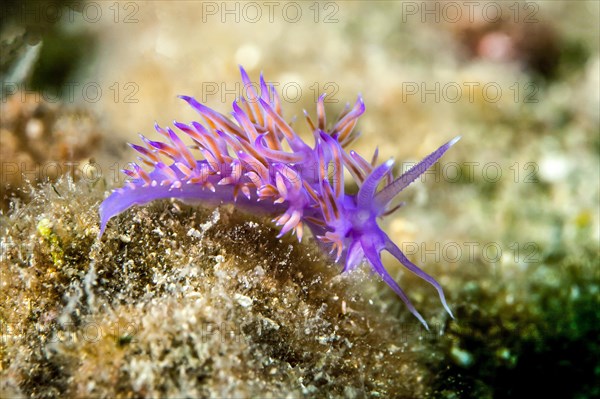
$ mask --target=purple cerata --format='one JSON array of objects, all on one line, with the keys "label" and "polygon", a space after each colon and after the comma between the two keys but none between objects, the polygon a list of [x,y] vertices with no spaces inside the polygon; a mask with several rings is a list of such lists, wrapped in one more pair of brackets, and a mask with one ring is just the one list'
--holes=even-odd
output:
[{"label": "purple cerata", "polygon": [[[344,272],[352,270],[365,259],[389,286],[399,295],[413,315],[428,329],[428,325],[383,265],[379,254],[385,249],[409,270],[435,287],[446,311],[453,317],[439,283],[409,260],[398,247],[378,225],[377,218],[387,216],[404,204],[391,206],[393,199],[404,189],[435,163],[461,137],[456,137],[433,152],[401,176],[393,178],[393,159],[377,165],[377,150],[370,162],[348,147],[359,135],[354,128],[366,108],[360,95],[353,107],[348,106],[333,124],[327,125],[323,95],[318,98],[316,124],[305,110],[306,119],[314,137],[314,147],[304,142],[283,117],[280,99],[273,85],[268,85],[261,74],[259,85],[253,85],[244,69],[240,68],[246,95],[233,102],[233,120],[199,103],[192,97],[180,96],[200,114],[204,123],[194,122],[188,124],[173,122],[179,132],[155,125],[155,129],[162,137],[162,141],[152,141],[140,134],[143,145],[130,144],[139,154],[138,161],[152,169],[149,173],[133,162],[131,169],[122,171],[129,177],[124,187],[115,190],[100,204],[101,236],[110,219],[135,205],[142,205],[158,199],[175,198],[185,202],[212,205],[231,203],[243,210],[275,215],[274,223],[281,227],[279,237],[291,231],[302,240],[304,225],[308,227],[321,247],[329,250],[335,261],[344,264]],[[346,169],[359,187],[357,194],[346,194],[344,188],[344,173]],[[190,138],[193,145],[186,145],[179,136]],[[199,160],[191,150],[199,152],[203,157]],[[377,190],[383,180],[384,186]]]}]

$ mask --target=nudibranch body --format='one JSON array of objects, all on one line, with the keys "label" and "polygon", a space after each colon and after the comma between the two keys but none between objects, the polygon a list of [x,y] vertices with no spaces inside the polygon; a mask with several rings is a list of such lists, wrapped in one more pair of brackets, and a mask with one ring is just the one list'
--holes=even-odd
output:
[{"label": "nudibranch body", "polygon": [[[100,206],[101,235],[111,218],[135,205],[142,205],[158,199],[172,198],[209,205],[232,203],[241,209],[272,214],[282,236],[291,231],[301,240],[305,226],[309,228],[320,246],[331,251],[334,261],[344,264],[344,271],[352,270],[365,259],[380,276],[401,298],[421,323],[428,325],[383,265],[379,254],[385,249],[408,269],[434,286],[446,311],[452,316],[439,283],[411,262],[379,226],[376,218],[387,216],[403,204],[391,207],[392,199],[436,162],[460,137],[450,140],[399,177],[393,178],[393,160],[377,165],[377,151],[370,162],[348,147],[358,136],[355,126],[366,108],[360,95],[353,107],[348,106],[333,124],[327,125],[323,95],[318,99],[316,121],[304,112],[314,138],[313,148],[304,142],[284,119],[278,94],[273,85],[268,85],[262,76],[258,85],[253,84],[244,69],[240,67],[246,95],[233,102],[233,120],[201,104],[191,97],[179,96],[200,113],[204,123],[173,123],[180,132],[154,125],[163,141],[153,141],[141,135],[142,145],[130,144],[139,153],[138,162],[152,169],[149,173],[137,164],[123,171],[129,178],[124,187],[115,190]],[[346,194],[344,188],[344,170],[348,170],[359,187],[357,194]],[[192,145],[185,144],[181,137],[191,140]],[[201,159],[193,154],[198,151]],[[383,188],[377,190],[383,180]]]}]

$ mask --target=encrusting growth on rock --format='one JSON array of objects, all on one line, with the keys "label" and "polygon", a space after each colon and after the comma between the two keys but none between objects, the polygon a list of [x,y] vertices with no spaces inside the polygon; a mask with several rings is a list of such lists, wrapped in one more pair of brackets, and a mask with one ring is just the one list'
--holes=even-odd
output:
[{"label": "encrusting growth on rock", "polygon": [[[39,397],[73,396],[78,397],[181,397],[252,397],[325,394],[332,397],[359,397],[367,393],[386,396],[413,397],[423,395],[426,370],[419,366],[415,353],[423,343],[415,339],[406,340],[406,326],[385,310],[385,304],[378,296],[381,286],[362,268],[347,276],[339,275],[320,251],[286,238],[276,239],[277,232],[266,220],[237,211],[231,204],[213,210],[162,201],[128,212],[115,220],[119,227],[108,230],[99,242],[95,206],[102,197],[102,188],[60,181],[53,188],[44,185],[16,220],[3,220],[3,237],[24,245],[8,247],[1,260],[0,318],[6,330],[0,348],[1,393]],[[411,331],[419,331],[417,322],[411,324]]]}]

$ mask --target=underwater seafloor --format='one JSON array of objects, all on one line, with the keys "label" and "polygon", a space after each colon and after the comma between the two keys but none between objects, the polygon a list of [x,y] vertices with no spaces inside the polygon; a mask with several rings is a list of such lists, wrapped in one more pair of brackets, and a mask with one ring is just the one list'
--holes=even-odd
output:
[{"label": "underwater seafloor", "polygon": [[[535,397],[600,398],[600,231],[599,2],[454,2],[456,9],[433,2],[274,2],[282,8],[262,3],[221,2],[37,2],[4,4],[0,31],[2,88],[0,132],[1,181],[0,250],[0,398],[261,397],[524,398]],[[408,204],[381,224],[413,261],[440,282],[456,319],[447,316],[434,289],[388,257],[383,261],[431,327],[427,332],[390,288],[365,266],[345,275],[308,237],[299,243],[292,237],[275,238],[279,230],[266,218],[245,214],[228,205],[213,209],[166,200],[131,209],[112,220],[99,240],[98,204],[125,180],[118,171],[136,158],[125,142],[138,142],[137,131],[152,137],[154,120],[163,125],[198,118],[176,95],[191,95],[226,114],[239,90],[237,64],[242,64],[255,80],[261,71],[288,94],[283,96],[283,111],[309,142],[310,134],[301,119],[303,107],[314,115],[315,94],[329,92],[328,115],[335,115],[360,92],[368,108],[357,125],[363,136],[352,147],[368,159],[378,146],[381,158],[413,163],[459,133],[463,137],[425,177],[414,183],[400,197]],[[504,17],[492,18],[498,8]]]}]

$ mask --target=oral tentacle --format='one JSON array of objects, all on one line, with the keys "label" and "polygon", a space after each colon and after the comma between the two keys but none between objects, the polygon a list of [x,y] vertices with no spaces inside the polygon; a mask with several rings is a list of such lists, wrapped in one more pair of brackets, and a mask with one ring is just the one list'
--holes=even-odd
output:
[{"label": "oral tentacle", "polygon": [[414,306],[410,300],[394,279],[389,274],[383,265],[380,259],[380,252],[381,250],[367,240],[362,239],[361,242],[364,253],[365,256],[372,266],[374,270],[378,273],[385,283],[392,288],[405,304],[410,312],[424,325],[427,330],[429,330],[428,324]]},{"label": "oral tentacle", "polygon": [[451,311],[446,301],[444,293],[442,288],[440,284],[431,276],[410,261],[404,254],[386,234],[385,249],[397,259],[409,270],[419,277],[426,281],[434,287],[437,291],[441,302],[448,314],[454,319],[453,313]]}]

